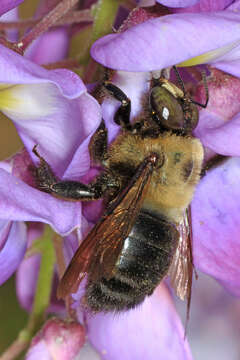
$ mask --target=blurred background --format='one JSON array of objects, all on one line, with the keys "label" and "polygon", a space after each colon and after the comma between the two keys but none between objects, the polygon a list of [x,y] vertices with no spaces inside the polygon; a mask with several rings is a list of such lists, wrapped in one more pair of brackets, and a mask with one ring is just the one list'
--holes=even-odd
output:
[{"label": "blurred background", "polygon": [[[193,281],[191,308],[190,311],[190,320],[187,329],[187,336],[194,360],[240,360],[240,303],[239,298],[234,297],[223,288],[217,281],[210,277],[197,271],[198,275],[198,279]],[[181,317],[183,324],[185,324],[186,314],[186,303],[176,299],[177,310]]]},{"label": "blurred background", "polygon": [[[203,274],[199,274],[198,281],[194,280],[191,306],[190,319],[188,326],[187,336],[189,340],[194,360],[240,360],[240,303],[239,299],[232,296],[228,293],[213,279]],[[1,321],[0,334],[0,353],[14,340],[18,333],[24,326],[27,320],[27,315],[25,311],[20,308],[15,293],[15,280],[13,276],[7,283],[0,287],[0,317]],[[11,121],[0,113],[0,160],[4,160],[13,154],[21,148],[21,142]],[[31,17],[36,8],[37,0],[26,0],[20,7],[20,17],[25,18]],[[177,308],[185,325],[186,304],[176,299]],[[93,359],[89,354],[88,359]],[[86,358],[82,353],[83,359]]]}]

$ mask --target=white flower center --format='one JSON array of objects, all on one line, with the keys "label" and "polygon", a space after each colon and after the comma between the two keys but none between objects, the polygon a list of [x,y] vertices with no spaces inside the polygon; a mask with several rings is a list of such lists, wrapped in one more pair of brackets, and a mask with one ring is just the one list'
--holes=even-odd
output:
[{"label": "white flower center", "polygon": [[48,116],[56,111],[57,107],[57,101],[56,97],[58,93],[58,89],[55,85],[50,83],[30,84],[19,84],[15,85],[2,83],[0,86],[0,110],[5,114],[14,120],[25,120]]}]

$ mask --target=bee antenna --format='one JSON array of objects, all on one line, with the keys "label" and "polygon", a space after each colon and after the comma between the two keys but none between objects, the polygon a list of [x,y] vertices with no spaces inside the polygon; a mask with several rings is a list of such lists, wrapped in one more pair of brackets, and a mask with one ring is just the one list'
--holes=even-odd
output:
[{"label": "bee antenna", "polygon": [[203,108],[206,108],[209,100],[209,94],[207,82],[206,77],[206,73],[207,72],[203,71],[200,73],[202,74],[202,78],[204,86],[206,99],[205,104],[200,103],[191,99],[191,102]]},{"label": "bee antenna", "polygon": [[186,93],[186,89],[185,91],[184,83],[176,66],[174,64],[173,68],[175,72],[178,82],[181,87],[185,96]]},{"label": "bee antenna", "polygon": [[[203,108],[206,108],[208,104],[209,98],[209,94],[206,77],[206,72],[204,71],[201,72],[202,76],[202,79],[204,86],[206,98],[206,100],[204,104],[198,102],[192,99],[190,99],[192,103],[199,106]],[[175,72],[179,84],[180,84],[184,94],[184,96],[186,95],[185,86],[184,88],[184,83],[176,66],[174,64],[173,68]]]}]

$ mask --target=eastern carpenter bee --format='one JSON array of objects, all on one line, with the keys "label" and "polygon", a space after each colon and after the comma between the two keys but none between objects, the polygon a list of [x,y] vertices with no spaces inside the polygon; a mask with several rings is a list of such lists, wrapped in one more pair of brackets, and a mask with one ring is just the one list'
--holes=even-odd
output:
[{"label": "eastern carpenter bee", "polygon": [[104,214],[79,246],[59,285],[58,296],[63,299],[69,294],[77,291],[80,282],[87,275],[86,291],[83,302],[92,312],[105,311],[120,311],[130,309],[141,303],[145,297],[151,295],[155,288],[166,275],[170,274],[174,288],[179,297],[188,299],[188,310],[190,302],[193,265],[191,247],[191,233],[188,221],[188,208],[201,173],[204,153],[200,141],[191,135],[198,122],[198,106],[207,107],[208,93],[206,85],[206,104],[200,104],[192,100],[187,93],[175,67],[181,89],[162,76],[157,79],[152,79],[148,99],[148,105],[144,114],[134,124],[130,123],[131,102],[120,88],[109,81],[103,83],[103,88],[121,103],[113,120],[122,127],[120,133],[108,148],[107,141],[107,130],[103,121],[92,138],[89,147],[91,157],[94,162],[101,164],[103,171],[88,185],[73,181],[58,181],[47,162],[39,155],[35,146],[33,150],[40,160],[40,166],[35,170],[40,189],[67,199],[86,201],[104,198],[106,202],[106,209]]}]

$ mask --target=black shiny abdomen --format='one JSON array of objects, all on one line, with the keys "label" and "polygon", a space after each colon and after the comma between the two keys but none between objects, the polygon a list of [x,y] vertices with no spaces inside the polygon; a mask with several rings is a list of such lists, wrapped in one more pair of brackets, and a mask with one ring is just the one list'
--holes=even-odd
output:
[{"label": "black shiny abdomen", "polygon": [[147,295],[151,295],[155,288],[166,274],[168,270],[175,252],[179,236],[176,227],[162,218],[142,210],[139,215],[133,228],[129,235],[126,239],[121,253],[115,268],[115,272],[114,277],[109,280],[102,278],[99,282],[93,283],[88,283],[85,296],[85,300],[89,308],[93,311],[118,311],[132,308],[142,302]]}]

